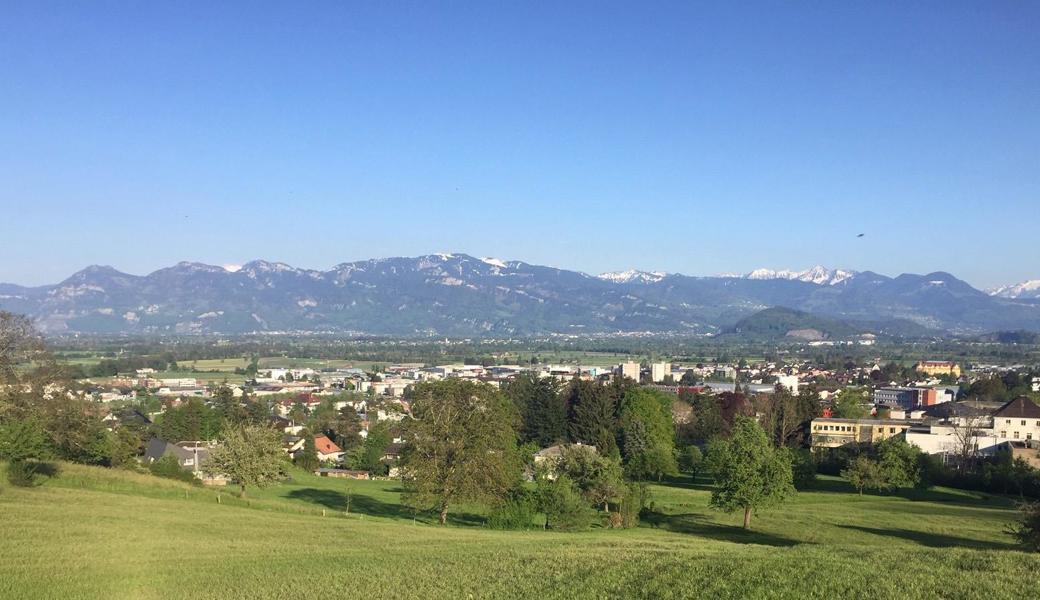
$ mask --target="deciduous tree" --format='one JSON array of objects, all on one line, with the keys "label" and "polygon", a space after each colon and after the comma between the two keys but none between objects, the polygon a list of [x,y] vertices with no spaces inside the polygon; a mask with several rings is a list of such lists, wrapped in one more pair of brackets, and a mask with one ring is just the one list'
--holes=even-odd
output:
[{"label": "deciduous tree", "polygon": [[893,488],[914,487],[920,480],[920,450],[907,442],[902,438],[891,437],[880,442],[877,447],[880,468],[884,486]]},{"label": "deciduous tree", "polygon": [[840,391],[832,400],[831,406],[834,416],[838,418],[855,419],[864,418],[869,412],[866,406],[866,399],[864,391],[847,388]]},{"label": "deciduous tree", "polygon": [[227,429],[221,436],[219,446],[213,450],[206,468],[208,472],[226,475],[240,486],[242,497],[245,497],[247,487],[264,487],[285,477],[287,472],[288,460],[281,446],[281,437],[278,432],[265,426],[242,425]]},{"label": "deciduous tree", "polygon": [[772,448],[765,432],[753,419],[742,415],[735,418],[729,439],[716,439],[711,445],[709,451],[710,468],[715,479],[715,486],[711,499],[711,506],[725,512],[744,510],[744,528],[749,528],[753,511],[757,509],[776,505],[783,502],[794,492],[791,459],[787,450]]},{"label": "deciduous tree", "polygon": [[623,452],[626,473],[633,479],[660,478],[664,475],[675,475],[678,471],[675,455],[675,428],[672,417],[671,406],[671,397],[666,394],[646,388],[632,388],[625,394],[622,404],[620,420],[623,434],[624,445]]},{"label": "deciduous tree", "polygon": [[879,464],[875,461],[864,455],[860,455],[851,461],[845,469],[840,472],[841,476],[853,486],[861,496],[866,488],[884,489],[884,481]]},{"label": "deciduous tree", "polygon": [[516,450],[516,426],[518,417],[515,406],[496,389],[488,385],[459,380],[446,380],[416,385],[413,397],[412,420],[407,423],[405,434],[406,443],[402,458],[405,488],[404,502],[418,509],[434,509],[438,511],[440,524],[445,524],[451,507],[457,502],[492,502],[502,497],[519,482],[520,466]]},{"label": "deciduous tree", "polygon": [[616,502],[625,492],[625,484],[620,463],[615,457],[602,455],[592,448],[577,446],[569,446],[564,448],[555,466],[557,474],[565,475],[576,484],[584,497],[592,506],[602,506],[604,511],[608,511],[610,502]]}]

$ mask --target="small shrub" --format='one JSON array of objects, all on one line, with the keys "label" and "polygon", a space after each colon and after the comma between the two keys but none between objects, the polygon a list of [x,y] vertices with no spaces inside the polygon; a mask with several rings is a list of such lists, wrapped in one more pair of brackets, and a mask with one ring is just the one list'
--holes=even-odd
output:
[{"label": "small shrub", "polygon": [[1035,502],[1022,505],[1021,509],[1022,513],[1022,517],[1020,522],[1008,526],[1006,530],[1012,536],[1026,549],[1032,552],[1040,552],[1040,503]]},{"label": "small shrub", "polygon": [[155,476],[172,479],[194,484],[198,482],[197,478],[189,471],[183,469],[177,460],[173,455],[166,455],[151,463],[148,467],[149,471]]},{"label": "small shrub", "polygon": [[[617,513],[619,520],[617,527],[626,528],[632,528],[638,526],[640,515],[649,501],[649,492],[648,487],[644,484],[637,484],[633,483],[626,486],[626,492],[619,505],[619,509]],[[614,526],[612,518],[611,526]]]},{"label": "small shrub", "polygon": [[873,488],[879,491],[886,489],[887,485],[882,471],[878,463],[864,455],[858,457],[853,461],[849,465],[846,469],[841,472],[841,476],[847,481],[862,495],[864,490],[868,488]]},{"label": "small shrub", "polygon": [[36,476],[37,472],[36,463],[28,461],[17,460],[9,463],[7,471],[7,478],[9,483],[14,486],[21,487],[32,487],[37,485]]},{"label": "small shrub", "polygon": [[580,491],[571,479],[565,475],[561,475],[553,481],[544,479],[540,480],[538,495],[539,504],[546,517],[546,528],[565,531],[569,531],[587,529],[595,519],[595,513],[582,496]]},{"label": "small shrub", "polygon": [[518,494],[491,510],[486,523],[490,529],[508,530],[530,529],[533,525],[535,514],[535,508],[531,499],[527,494]]}]

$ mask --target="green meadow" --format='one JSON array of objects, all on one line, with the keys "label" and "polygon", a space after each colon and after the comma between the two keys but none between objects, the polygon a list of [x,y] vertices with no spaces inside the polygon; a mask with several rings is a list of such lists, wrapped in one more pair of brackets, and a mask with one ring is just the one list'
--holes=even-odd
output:
[{"label": "green meadow", "polygon": [[0,487],[0,598],[418,598],[994,598],[1035,596],[1040,580],[1040,556],[1018,551],[1002,529],[1017,516],[1011,499],[944,489],[893,495],[856,495],[841,480],[826,478],[779,509],[756,514],[751,532],[740,529],[740,515],[725,515],[708,509],[710,490],[706,482],[688,480],[652,486],[653,511],[633,530],[594,529],[583,533],[487,530],[476,507],[460,507],[446,528],[433,524],[432,517],[400,507],[398,482],[324,479],[296,471],[292,482],[250,492],[247,501],[233,496],[232,490],[195,487],[146,475],[61,463],[59,475],[32,489]]}]

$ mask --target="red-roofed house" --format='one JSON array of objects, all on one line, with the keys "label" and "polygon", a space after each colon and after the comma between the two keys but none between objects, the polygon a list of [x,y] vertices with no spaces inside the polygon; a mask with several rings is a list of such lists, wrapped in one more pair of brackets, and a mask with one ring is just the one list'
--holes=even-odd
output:
[{"label": "red-roofed house", "polygon": [[339,461],[342,457],[344,453],[341,448],[325,435],[315,437],[315,444],[318,460],[322,462],[333,461]]}]

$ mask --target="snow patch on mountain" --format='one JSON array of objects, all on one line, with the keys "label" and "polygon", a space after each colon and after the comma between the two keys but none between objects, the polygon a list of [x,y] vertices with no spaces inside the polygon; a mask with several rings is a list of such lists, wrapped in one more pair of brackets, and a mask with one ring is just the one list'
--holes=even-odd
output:
[{"label": "snow patch on mountain", "polygon": [[218,273],[227,270],[225,267],[220,267],[199,262],[181,261],[172,268],[181,271]]},{"label": "snow patch on mountain", "polygon": [[501,268],[508,268],[508,264],[504,261],[500,259],[494,258],[486,257],[479,259],[483,262],[489,265]]},{"label": "snow patch on mountain", "polygon": [[597,278],[615,283],[654,283],[659,281],[668,275],[666,272],[656,271],[651,272],[635,270],[625,270],[627,271],[609,272],[601,273]]},{"label": "snow patch on mountain", "polygon": [[763,268],[754,270],[744,275],[744,279],[761,280],[783,279],[802,281],[822,285],[835,285],[856,275],[855,271],[840,269],[830,269],[818,265],[802,271],[784,270],[774,270]]},{"label": "snow patch on mountain", "polygon": [[1016,299],[1022,298],[1031,299],[1040,298],[1040,279],[1030,280],[1016,284],[1003,286],[994,289],[988,290],[989,295],[1003,298]]}]

